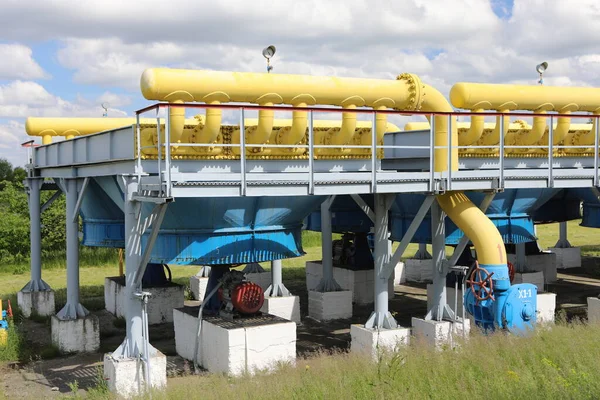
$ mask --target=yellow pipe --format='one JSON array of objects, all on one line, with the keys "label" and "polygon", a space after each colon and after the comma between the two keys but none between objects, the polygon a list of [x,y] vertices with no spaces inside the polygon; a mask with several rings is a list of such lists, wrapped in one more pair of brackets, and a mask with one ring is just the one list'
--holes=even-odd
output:
[{"label": "yellow pipe", "polygon": [[[422,86],[427,95],[426,99],[423,103],[422,110],[426,112],[454,112],[452,107],[441,93],[427,85]],[[435,116],[435,125],[434,140],[435,146],[448,146],[448,117],[444,116]],[[456,124],[456,117],[451,117],[452,124],[451,145],[453,148],[451,152],[451,167],[454,171],[458,170],[458,142]],[[434,168],[435,172],[447,171],[448,163],[448,148],[435,149],[434,158]]]},{"label": "yellow pipe", "polygon": [[446,192],[445,194],[437,196],[437,200],[443,210],[448,216],[464,233],[472,242],[477,251],[477,257],[480,264],[493,265],[506,265],[507,261],[505,248],[502,238],[493,222],[461,192]]},{"label": "yellow pipe", "polygon": [[[598,119],[594,119],[590,129],[570,130],[566,135],[564,141],[564,146],[577,146],[594,145],[596,124]],[[580,153],[586,153],[593,152],[594,148],[564,148],[564,152],[569,154]],[[590,124],[573,124],[573,127],[585,128],[590,127]],[[595,116],[600,115],[600,110],[598,110],[593,113]]]},{"label": "yellow pipe", "polygon": [[[505,146],[529,146],[534,145],[539,142],[542,138],[546,129],[546,117],[533,117],[533,124],[530,130],[522,130],[508,133],[506,137]],[[523,148],[506,149],[508,153],[526,153],[531,149]],[[546,110],[536,110],[536,113],[546,113]]]},{"label": "yellow pipe", "polygon": [[[480,143],[476,144],[484,146],[489,145],[494,146],[500,144],[500,137],[506,137],[509,131],[510,127],[510,117],[505,115],[504,117],[504,130],[501,135],[501,116],[496,116],[496,122],[491,134],[487,135],[482,135]],[[509,111],[505,109],[499,111],[504,114]]]},{"label": "yellow pipe", "polygon": [[[460,125],[457,125],[458,133],[458,140],[459,146],[466,146],[471,145],[480,139],[484,129],[485,124],[484,117],[485,116],[471,115],[471,121],[470,125],[468,129],[460,129]],[[482,108],[475,110],[476,113],[483,112]]]},{"label": "yellow pipe", "polygon": [[[136,123],[136,118],[57,118],[29,117],[26,121],[25,128],[28,135],[33,136],[41,136],[44,141],[53,136],[78,136],[91,134],[123,127],[130,126]],[[152,123],[156,123],[156,119],[142,119],[140,122],[145,124]]]}]

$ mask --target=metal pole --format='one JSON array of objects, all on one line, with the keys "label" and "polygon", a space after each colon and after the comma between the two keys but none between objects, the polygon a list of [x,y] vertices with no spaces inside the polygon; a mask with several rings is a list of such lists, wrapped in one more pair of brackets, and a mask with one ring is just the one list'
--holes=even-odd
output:
[{"label": "metal pole", "polygon": [[372,127],[371,134],[372,146],[371,153],[372,183],[372,193],[375,193],[377,189],[376,162],[377,158],[376,148],[377,150],[376,126],[376,112],[373,112],[372,117]]},{"label": "metal pole", "polygon": [[245,111],[243,107],[241,107],[240,112],[240,163],[241,185],[241,195],[244,196],[246,195],[246,160],[245,137]]},{"label": "metal pole", "polygon": [[332,252],[332,230],[330,204],[329,199],[326,199],[321,205],[321,222],[322,244],[322,257],[323,277],[323,281],[333,280],[333,268],[332,261],[333,257]]},{"label": "metal pole", "polygon": [[271,296],[275,295],[276,296],[281,296],[282,294],[279,289],[283,286],[282,275],[282,260],[271,260],[271,273],[272,281],[271,286],[275,289],[275,293],[272,293]]},{"label": "metal pole", "polygon": [[[78,221],[74,214],[78,197],[77,186],[77,179],[65,179],[65,185],[67,189],[66,198],[66,239],[67,261],[67,304],[65,308],[69,305],[76,308],[79,304],[79,249],[78,226]],[[67,319],[77,319],[77,313],[75,310],[74,314],[67,312]]]},{"label": "metal pole", "polygon": [[505,162],[504,158],[505,154],[504,141],[504,128],[505,130],[504,123],[505,123],[504,114],[500,114],[500,136],[499,141],[500,139],[499,160],[499,187],[500,189],[504,188],[504,162]]},{"label": "metal pole", "polygon": [[450,191],[451,189],[451,182],[452,160],[452,116],[450,113],[448,116],[448,132],[447,136],[448,146],[448,150],[447,171],[447,175],[448,179],[447,186],[446,190]]},{"label": "metal pole", "polygon": [[434,161],[435,157],[435,134],[434,136],[435,128],[435,115],[431,113],[430,120],[430,161],[429,165],[430,171],[430,191],[433,192],[435,191],[435,165]]},{"label": "metal pole", "polygon": [[308,153],[309,159],[309,194],[314,194],[314,144],[313,129],[314,131],[313,124],[313,112],[314,111],[310,110],[308,116],[308,135],[309,155]]},{"label": "metal pole", "polygon": [[444,309],[446,305],[446,269],[444,264],[446,259],[445,252],[445,231],[444,214],[437,201],[432,204],[431,209],[432,237],[432,253],[433,259],[432,263],[433,273],[433,281],[432,318],[441,321],[443,316]]},{"label": "metal pole", "polygon": [[161,159],[162,155],[162,142],[161,137],[160,120],[159,113],[160,109],[158,106],[156,110],[157,130],[157,141],[158,145],[157,149],[158,167],[158,173],[161,195],[162,193],[162,163]]},{"label": "metal pole", "polygon": [[549,140],[548,147],[548,187],[552,187],[554,186],[553,179],[553,116],[550,116],[549,136],[548,139]]},{"label": "metal pole", "polygon": [[41,289],[34,286],[41,284],[41,212],[40,205],[41,179],[27,179],[27,184],[29,189],[28,193],[30,220],[30,257],[31,273],[32,291],[40,290]]},{"label": "metal pole", "polygon": [[136,113],[136,138],[137,146],[136,144],[137,154],[137,169],[138,179],[141,175],[141,170],[142,172],[141,163],[141,138],[140,121],[140,117],[139,113]]},{"label": "metal pole", "polygon": [[595,129],[594,133],[595,137],[594,142],[594,186],[596,187],[600,184],[598,180],[599,180],[598,176],[599,160],[599,126],[600,120],[598,116],[596,116],[594,121],[595,125]]},{"label": "metal pole", "polygon": [[526,248],[525,243],[518,243],[515,245],[516,257],[516,263],[515,267],[516,271],[520,272],[524,272],[525,271],[526,261]]},{"label": "metal pole", "polygon": [[166,113],[165,134],[165,158],[166,180],[166,196],[171,196],[171,157],[170,134],[170,107],[171,106],[167,105]]}]

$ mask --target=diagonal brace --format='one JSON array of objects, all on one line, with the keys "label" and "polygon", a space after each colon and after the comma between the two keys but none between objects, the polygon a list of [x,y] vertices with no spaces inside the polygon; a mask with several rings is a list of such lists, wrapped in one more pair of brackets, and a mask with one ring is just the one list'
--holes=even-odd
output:
[{"label": "diagonal brace", "polygon": [[77,201],[75,205],[75,209],[73,213],[73,222],[77,222],[79,217],[79,213],[81,206],[82,200],[88,185],[89,181],[89,177],[85,177],[84,179],[81,187],[78,191],[78,196]]},{"label": "diagonal brace", "polygon": [[[460,256],[463,252],[467,245],[470,239],[465,235],[463,236],[455,249],[453,254],[448,263],[448,266],[451,267],[455,266]],[[488,193],[482,201],[479,207],[484,214],[494,198],[496,194],[495,192],[491,193]]]},{"label": "diagonal brace", "polygon": [[350,195],[355,202],[369,218],[372,222],[375,222],[375,215],[373,211],[359,194],[350,194]]},{"label": "diagonal brace", "polygon": [[56,199],[58,199],[62,193],[62,191],[61,190],[57,190],[41,207],[40,213],[41,212],[42,213],[52,205]]},{"label": "diagonal brace", "polygon": [[140,234],[140,238],[146,229],[151,225],[152,229],[145,247],[143,255],[134,277],[134,283],[138,288],[141,284],[141,281],[145,272],[145,270],[150,259],[151,253],[157,237],[169,203],[163,203],[155,206],[150,216],[143,225]]},{"label": "diagonal brace", "polygon": [[388,263],[384,267],[382,273],[384,277],[389,277],[402,256],[427,213],[435,199],[435,195],[428,195],[415,216],[404,235],[398,247]]}]

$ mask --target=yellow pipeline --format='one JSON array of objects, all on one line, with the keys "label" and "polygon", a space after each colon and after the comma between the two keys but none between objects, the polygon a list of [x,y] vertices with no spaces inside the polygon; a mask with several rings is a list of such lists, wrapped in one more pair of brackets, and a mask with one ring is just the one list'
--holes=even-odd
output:
[{"label": "yellow pipeline", "polygon": [[[598,119],[594,119],[591,125],[591,129],[587,130],[582,129],[568,132],[564,139],[564,146],[577,146],[594,145],[595,135],[596,126]],[[569,154],[578,153],[587,153],[595,151],[593,148],[564,148],[564,152]],[[595,111],[593,115],[599,115],[600,111]],[[578,126],[582,126],[584,124],[577,124]],[[589,123],[588,125],[583,126],[590,127]]]},{"label": "yellow pipeline", "polygon": [[472,242],[477,251],[477,257],[480,264],[494,265],[507,264],[506,252],[502,238],[493,222],[461,192],[448,192],[444,194],[437,196],[437,200],[441,207],[448,216],[464,233]]},{"label": "yellow pipeline", "polygon": [[[52,143],[52,136],[63,136],[69,139],[78,136],[86,135],[114,129],[132,125],[136,123],[136,118],[46,118],[28,117],[25,126],[26,131],[29,136],[41,136],[43,145]],[[147,119],[142,119],[141,123],[151,123],[157,120]]]}]

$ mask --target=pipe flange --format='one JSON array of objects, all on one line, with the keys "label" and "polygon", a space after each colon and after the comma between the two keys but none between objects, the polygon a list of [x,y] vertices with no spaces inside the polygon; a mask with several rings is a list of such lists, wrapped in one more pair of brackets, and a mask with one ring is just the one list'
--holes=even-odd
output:
[{"label": "pipe flange", "polygon": [[414,74],[404,73],[397,76],[396,80],[402,80],[406,82],[408,86],[409,95],[407,111],[420,111],[425,95],[424,90],[424,86],[418,76]]}]

